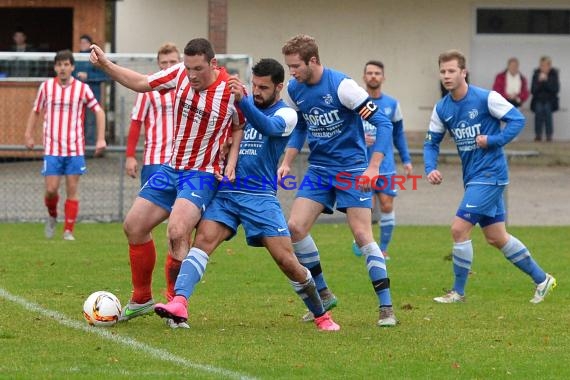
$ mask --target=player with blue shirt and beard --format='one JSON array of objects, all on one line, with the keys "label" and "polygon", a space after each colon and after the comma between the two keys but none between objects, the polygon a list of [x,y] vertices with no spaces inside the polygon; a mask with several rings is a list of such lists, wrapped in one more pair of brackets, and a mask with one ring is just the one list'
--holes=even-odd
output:
[{"label": "player with blue shirt and beard", "polygon": [[[384,81],[384,64],[376,60],[372,60],[365,63],[363,79],[366,86],[366,90],[381,112],[389,118],[393,126],[393,132],[392,136],[393,144],[397,149],[406,175],[411,175],[413,170],[403,125],[403,119],[399,102],[394,98],[382,92],[382,85]],[[381,164],[378,181],[373,191],[375,195],[374,201],[379,202],[380,206],[379,240],[380,248],[386,260],[391,259],[387,251],[396,224],[394,208],[394,200],[398,192],[398,186],[394,183],[393,178],[396,173],[396,166],[392,144],[389,149]],[[376,127],[367,121],[362,120],[369,157],[372,155],[376,136]],[[353,242],[353,251],[358,257],[362,254],[355,242]]]},{"label": "player with blue shirt and beard", "polygon": [[215,197],[207,208],[198,227],[194,244],[182,264],[175,286],[176,296],[167,304],[155,304],[155,312],[163,318],[172,318],[177,324],[188,319],[187,300],[193,293],[195,285],[201,280],[210,256],[223,241],[231,239],[235,235],[239,225],[243,224],[248,245],[257,247],[264,246],[290,281],[295,291],[311,311],[316,315],[315,322],[318,330],[335,331],[341,329],[325,310],[310,271],[303,267],[295,256],[285,218],[276,195],[277,191],[276,174],[278,163],[297,121],[297,114],[280,99],[280,92],[283,86],[284,76],[283,66],[275,60],[267,58],[259,61],[252,69],[252,96],[244,95],[244,85],[235,77],[228,82],[247,120],[244,137],[240,145],[235,182],[231,183],[222,179]]},{"label": "player with blue shirt and beard", "polygon": [[[440,185],[444,178],[437,168],[439,146],[447,130],[455,141],[462,164],[463,180],[465,189],[464,196],[452,223],[451,231],[454,242],[452,254],[455,279],[453,287],[446,295],[434,298],[434,302],[443,303],[465,302],[465,287],[473,259],[473,249],[470,236],[474,225],[479,224],[488,243],[501,250],[506,259],[531,277],[536,287],[531,303],[540,303],[557,284],[554,277],[544,272],[533,259],[527,247],[515,237],[506,231],[503,193],[509,181],[507,163],[503,148],[519,134],[525,125],[525,119],[521,112],[496,92],[483,89],[466,84],[466,59],[460,51],[451,50],[441,54],[438,61],[441,82],[450,93],[437,103],[434,108],[424,144],[425,171],[429,184]],[[507,123],[501,129],[501,122]]]},{"label": "player with blue shirt and beard", "polygon": [[[336,306],[337,299],[328,288],[322,272],[319,252],[309,231],[321,213],[332,213],[336,203],[337,210],[346,213],[348,224],[359,247],[365,257],[369,276],[379,301],[379,319],[377,324],[382,327],[395,326],[397,322],[393,309],[385,260],[373,236],[371,224],[371,208],[372,204],[371,179],[378,175],[380,164],[392,143],[392,125],[385,115],[377,111],[377,107],[363,88],[345,74],[323,66],[320,61],[317,43],[312,36],[298,35],[287,41],[282,49],[291,77],[287,90],[293,108],[298,111],[298,123],[289,143],[284,159],[278,173],[280,179],[288,175],[293,161],[307,138],[310,152],[308,159],[309,167],[294,201],[288,223],[296,255],[301,263],[311,271],[326,309]],[[361,117],[377,127],[376,141],[373,154],[368,160]],[[302,318],[309,321],[312,317],[310,313]],[[322,186],[323,181],[330,185]]]}]

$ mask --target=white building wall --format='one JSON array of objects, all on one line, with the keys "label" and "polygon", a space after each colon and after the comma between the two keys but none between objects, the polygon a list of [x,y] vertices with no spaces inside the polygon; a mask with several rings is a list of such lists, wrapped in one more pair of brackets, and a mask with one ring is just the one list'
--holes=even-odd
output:
[{"label": "white building wall", "polygon": [[[570,7],[569,0],[502,1],[437,0],[362,0],[358,1],[320,0],[305,1],[301,0],[278,1],[274,0],[228,0],[228,53],[249,54],[256,60],[263,57],[273,57],[283,62],[281,47],[288,38],[300,33],[310,34],[317,39],[323,64],[345,72],[361,83],[363,64],[370,59],[379,59],[384,62],[386,75],[385,92],[399,99],[402,106],[406,131],[425,131],[433,105],[440,98],[437,58],[442,51],[453,48],[463,51],[469,62],[482,62],[480,45],[474,50],[475,12],[476,6],[517,7]],[[207,0],[125,0],[117,2],[117,52],[154,52],[163,41],[172,41],[183,47],[190,38],[208,36]],[[504,68],[503,64],[479,67],[475,78],[489,78]],[[570,88],[564,75],[564,66],[561,71],[562,88]],[[530,64],[533,68],[541,53],[536,51],[537,58]],[[504,50],[509,52],[509,43],[505,42]],[[477,54],[477,58],[471,61],[471,54]],[[553,57],[554,66],[558,60]]]},{"label": "white building wall", "polygon": [[208,0],[124,0],[116,2],[116,53],[155,53],[164,42],[174,42],[181,51],[189,40],[196,37],[208,37]]},{"label": "white building wall", "polygon": [[376,1],[372,0],[354,1],[337,1],[315,0],[309,3],[301,0],[292,0],[284,2],[257,0],[249,1],[229,0],[230,20],[228,38],[231,52],[246,51],[256,59],[266,56],[277,58],[282,62],[281,47],[287,39],[299,33],[314,35],[319,44],[321,60],[323,64],[345,72],[361,83],[363,64],[370,59],[379,59],[385,64],[386,82],[383,88],[386,92],[400,100],[404,116],[405,128],[409,130],[426,130],[431,108],[440,97],[437,61],[437,57],[440,52],[449,48],[458,48],[468,54],[471,31],[469,24],[471,8],[469,3],[449,0],[425,1],[401,0]]}]

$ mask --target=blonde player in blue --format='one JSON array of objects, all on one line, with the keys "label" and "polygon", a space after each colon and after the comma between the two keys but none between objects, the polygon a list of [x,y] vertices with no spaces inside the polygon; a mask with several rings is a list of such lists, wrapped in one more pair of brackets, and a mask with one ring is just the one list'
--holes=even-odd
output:
[{"label": "blonde player in blue", "polygon": [[[395,326],[397,322],[393,309],[386,263],[372,232],[371,221],[372,193],[370,180],[378,175],[380,164],[392,144],[392,124],[369,97],[368,93],[353,80],[342,73],[321,65],[317,43],[312,36],[298,35],[286,42],[282,49],[291,77],[287,90],[293,108],[297,110],[299,120],[278,173],[281,179],[289,174],[293,160],[307,139],[310,152],[308,159],[309,165],[302,184],[313,184],[299,188],[292,207],[288,224],[296,254],[300,262],[311,271],[326,309],[336,306],[337,299],[328,288],[322,272],[319,250],[310,234],[310,230],[321,213],[332,213],[334,208],[347,214],[347,221],[355,240],[366,259],[366,268],[379,304],[379,317],[377,325],[381,327]],[[361,119],[366,120],[377,127],[376,143],[371,157],[367,157],[367,153]],[[302,319],[310,320],[310,314]]]},{"label": "blonde player in blue", "polygon": [[[437,168],[439,145],[448,130],[455,142],[462,163],[463,179],[465,190],[464,195],[452,224],[451,231],[454,242],[452,254],[455,279],[453,287],[447,294],[433,299],[438,303],[465,302],[465,287],[473,259],[473,248],[471,240],[471,231],[476,224],[480,225],[488,243],[500,250],[507,260],[531,277],[536,286],[531,303],[540,303],[556,285],[555,278],[541,269],[531,256],[527,247],[519,240],[507,232],[505,222],[505,209],[503,199],[503,193],[509,181],[507,163],[503,148],[519,134],[525,125],[525,119],[521,112],[496,92],[468,85],[466,81],[466,59],[460,51],[452,50],[440,54],[438,62],[441,82],[449,93],[438,102],[434,108],[424,144],[425,171],[429,184],[440,185],[444,178]],[[501,122],[506,124],[501,129]]]},{"label": "blonde player in blue", "polygon": [[280,92],[283,86],[284,76],[283,66],[275,60],[267,58],[259,61],[252,69],[252,96],[244,95],[242,84],[235,78],[229,81],[234,95],[247,120],[246,128],[240,146],[236,172],[236,180],[232,183],[222,180],[216,195],[206,210],[198,227],[193,247],[183,261],[175,286],[176,297],[167,304],[156,304],[155,312],[163,318],[170,318],[178,323],[185,322],[188,318],[187,301],[202,277],[210,256],[223,241],[231,239],[235,235],[239,224],[243,225],[248,245],[257,247],[264,246],[287,277],[295,291],[315,316],[316,328],[322,331],[336,331],[340,328],[325,310],[310,271],[303,267],[295,256],[286,222],[276,195],[277,189],[276,174],[278,163],[297,121],[297,114],[280,99]]}]

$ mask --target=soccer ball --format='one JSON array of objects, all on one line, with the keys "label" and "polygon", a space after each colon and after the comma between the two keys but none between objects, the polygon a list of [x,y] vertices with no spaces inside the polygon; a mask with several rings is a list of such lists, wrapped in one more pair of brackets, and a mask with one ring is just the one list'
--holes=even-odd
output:
[{"label": "soccer ball", "polygon": [[86,320],[90,325],[99,326],[111,326],[118,322],[119,317],[121,313],[121,305],[119,299],[112,293],[105,291],[98,291],[91,294],[84,303],[83,308],[83,314]]}]

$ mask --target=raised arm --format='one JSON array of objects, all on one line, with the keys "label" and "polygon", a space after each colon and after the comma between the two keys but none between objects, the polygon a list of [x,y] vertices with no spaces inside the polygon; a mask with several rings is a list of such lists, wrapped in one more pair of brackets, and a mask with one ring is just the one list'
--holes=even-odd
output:
[{"label": "raised arm", "polygon": [[126,87],[137,92],[147,92],[152,90],[152,89],[148,82],[147,76],[116,64],[109,60],[101,48],[94,44],[91,47],[90,62],[97,67],[101,68],[109,77]]}]

